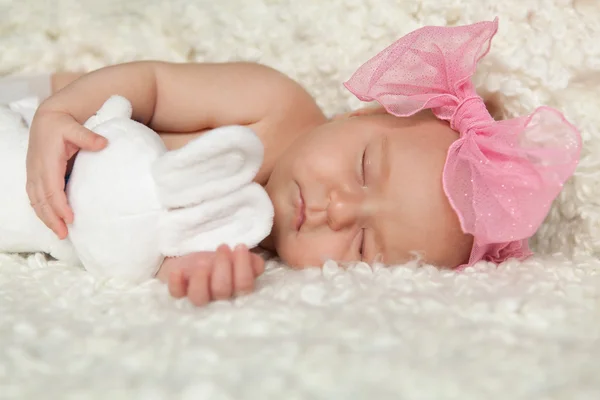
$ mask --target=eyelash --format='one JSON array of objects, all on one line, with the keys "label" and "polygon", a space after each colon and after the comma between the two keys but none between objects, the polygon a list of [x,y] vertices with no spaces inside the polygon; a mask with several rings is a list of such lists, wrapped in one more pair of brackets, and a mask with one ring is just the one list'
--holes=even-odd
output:
[{"label": "eyelash", "polygon": [[364,229],[362,229],[361,232],[361,237],[359,243],[359,249],[358,251],[361,258],[361,261],[363,256],[364,250]]},{"label": "eyelash", "polygon": [[361,163],[361,167],[362,183],[364,187],[366,184],[366,176],[365,165],[366,153],[367,149],[365,147],[365,149],[362,156]]}]

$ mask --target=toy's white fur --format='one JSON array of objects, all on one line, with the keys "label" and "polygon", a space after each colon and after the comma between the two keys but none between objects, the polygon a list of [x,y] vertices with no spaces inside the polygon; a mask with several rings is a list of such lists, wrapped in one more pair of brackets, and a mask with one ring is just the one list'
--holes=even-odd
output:
[{"label": "toy's white fur", "polygon": [[597,399],[600,395],[598,372],[600,325],[600,184],[600,95],[600,27],[597,22],[600,6],[597,0],[341,0],[219,1],[65,0],[53,2],[3,0],[0,11],[0,73],[90,68],[133,59],[156,58],[178,61],[258,60],[282,70],[303,83],[330,115],[359,105],[341,86],[357,66],[398,37],[425,24],[465,24],[500,16],[500,30],[476,77],[479,92],[499,105],[507,116],[521,115],[544,103],[558,108],[581,129],[585,141],[582,162],[534,242],[542,255],[523,263],[508,263],[497,269],[486,264],[459,274],[409,266],[373,270],[358,264],[347,273],[330,264],[324,271],[290,271],[273,261],[256,295],[194,311],[186,302],[172,302],[158,283],[135,287],[97,280],[72,266],[47,263],[37,256],[26,259],[4,256],[0,265],[0,392],[14,398],[55,397],[173,398],[248,399],[288,398],[327,399],[374,398],[451,399]]},{"label": "toy's white fur", "polygon": [[242,126],[226,126],[209,131],[177,150],[168,152],[158,134],[147,127],[131,119],[132,111],[128,100],[117,95],[107,100],[99,111],[86,122],[85,126],[108,139],[108,146],[100,152],[80,152],[75,161],[67,188],[67,195],[76,218],[69,228],[69,237],[84,267],[99,276],[124,278],[136,282],[141,282],[154,276],[166,256],[177,256],[200,251],[214,251],[222,243],[232,246],[242,243],[251,248],[258,245],[269,233],[272,225],[273,207],[264,189],[252,181],[261,166],[263,158],[263,146],[252,130]]},{"label": "toy's white fur", "polygon": [[27,121],[31,120],[37,105],[36,99],[26,99],[0,106],[0,180],[0,251],[15,253],[46,252],[59,261],[81,266],[98,277],[123,279],[139,283],[154,277],[165,257],[182,255],[202,251],[214,251],[220,244],[256,246],[272,231],[273,207],[264,188],[252,181],[262,164],[264,150],[261,141],[250,128],[242,126],[224,126],[209,131],[177,150],[168,151],[157,133],[132,119],[132,106],[128,100],[120,96],[112,96],[84,123],[85,127],[106,138],[108,143],[104,149],[96,152],[80,151],[75,160],[66,189],[67,198],[75,216],[66,240],[59,240],[36,216],[28,201],[25,186],[25,162],[28,139]]}]

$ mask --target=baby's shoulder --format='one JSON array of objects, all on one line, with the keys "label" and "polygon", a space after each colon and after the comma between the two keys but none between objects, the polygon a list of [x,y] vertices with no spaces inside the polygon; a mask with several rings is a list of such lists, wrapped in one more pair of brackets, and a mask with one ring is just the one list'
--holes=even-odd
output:
[{"label": "baby's shoulder", "polygon": [[245,67],[249,70],[255,70],[252,76],[263,84],[263,95],[267,96],[273,99],[269,117],[282,119],[287,121],[288,118],[305,120],[316,119],[320,120],[324,118],[323,114],[312,95],[308,92],[302,84],[284,73],[269,66],[263,64],[253,63],[245,63]]},{"label": "baby's shoulder", "polygon": [[260,138],[265,148],[265,159],[256,180],[261,183],[265,183],[276,161],[291,144],[299,137],[313,128],[328,121],[315,100],[301,84],[285,74],[265,65],[255,64],[248,67],[261,69],[263,73],[253,75],[258,79],[264,79],[264,95],[271,97],[270,106],[264,118],[250,126]]}]

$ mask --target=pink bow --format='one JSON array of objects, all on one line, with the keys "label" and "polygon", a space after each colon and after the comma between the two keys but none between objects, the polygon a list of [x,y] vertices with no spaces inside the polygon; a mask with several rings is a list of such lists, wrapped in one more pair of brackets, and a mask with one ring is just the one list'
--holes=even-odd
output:
[{"label": "pink bow", "polygon": [[581,147],[581,138],[576,128],[569,123],[560,112],[548,107],[539,107],[530,116],[496,122],[489,114],[481,97],[477,95],[471,79],[479,60],[486,55],[498,27],[497,19],[492,22],[482,22],[467,26],[451,27],[424,27],[404,36],[360,67],[344,86],[362,101],[378,101],[389,113],[401,117],[409,116],[428,108],[439,118],[450,122],[452,128],[460,133],[460,138],[450,147],[443,173],[443,187],[451,205],[457,214],[464,232],[473,235],[474,242],[468,265],[481,260],[500,262],[508,258],[522,259],[530,255],[528,240],[540,226],[564,183],[573,173],[578,163]]}]

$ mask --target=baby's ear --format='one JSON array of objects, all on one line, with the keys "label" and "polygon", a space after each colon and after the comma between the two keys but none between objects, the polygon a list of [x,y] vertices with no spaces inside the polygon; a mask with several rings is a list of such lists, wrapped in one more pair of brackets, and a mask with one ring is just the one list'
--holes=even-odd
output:
[{"label": "baby's ear", "polygon": [[371,115],[381,114],[385,114],[388,112],[382,106],[376,105],[378,106],[371,106],[365,107],[349,112],[341,114],[338,114],[332,117],[332,120],[337,120],[349,118],[358,116]]},{"label": "baby's ear", "polygon": [[501,105],[500,100],[496,97],[490,97],[484,99],[484,103],[488,111],[494,120],[498,121],[505,119],[506,116],[503,108]]}]

